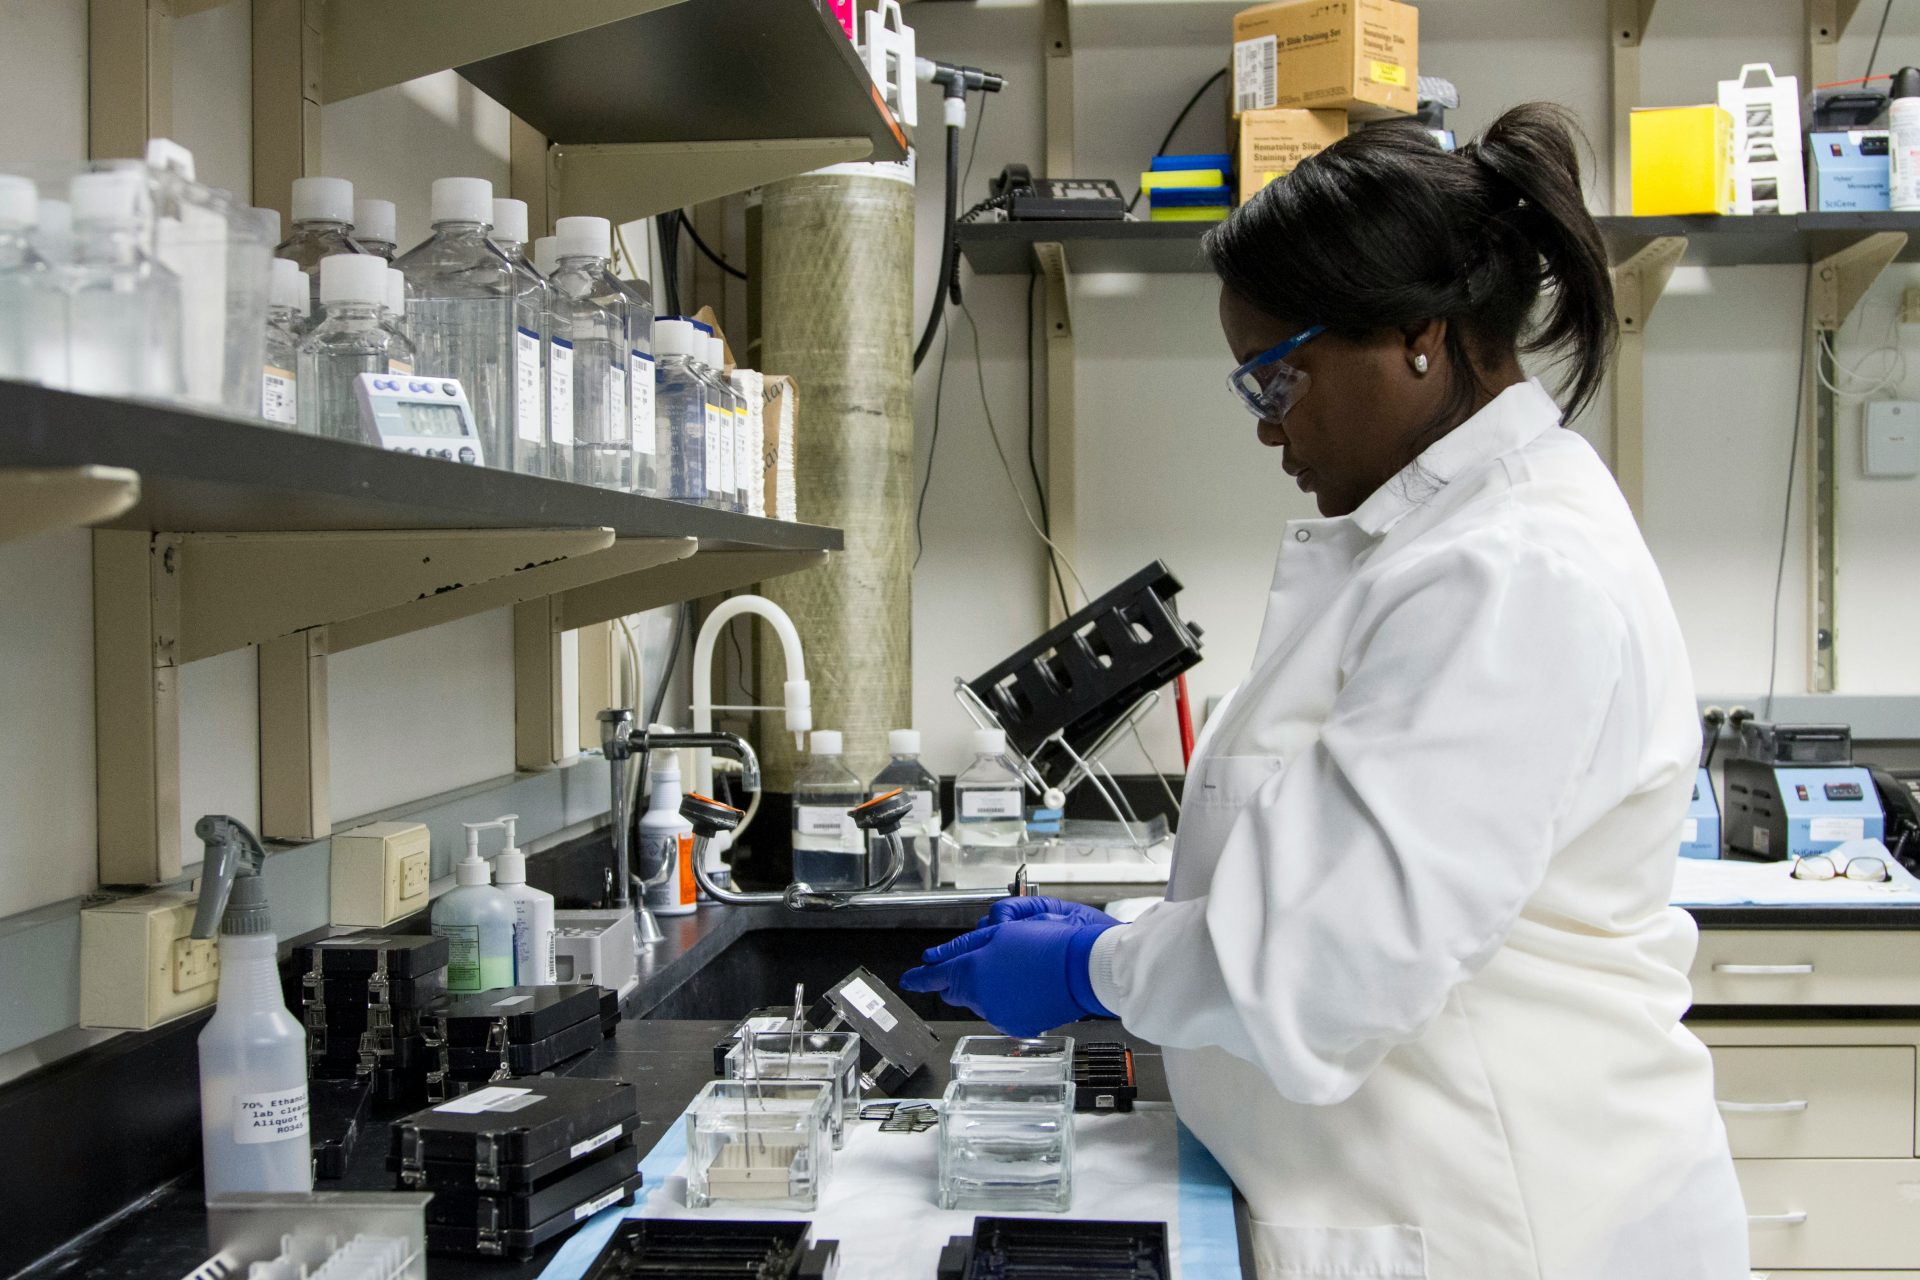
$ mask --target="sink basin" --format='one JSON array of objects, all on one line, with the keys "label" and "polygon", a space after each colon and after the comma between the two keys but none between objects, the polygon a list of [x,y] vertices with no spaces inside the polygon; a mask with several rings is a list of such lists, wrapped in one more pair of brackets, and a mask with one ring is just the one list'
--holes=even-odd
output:
[{"label": "sink basin", "polygon": [[[903,971],[919,964],[924,949],[949,940],[967,926],[953,927],[831,927],[755,929],[738,937],[656,1005],[641,1016],[651,1019],[734,1020],[759,1007],[792,1005],[795,983],[804,983],[809,1006],[856,967],[864,966],[894,989]],[[930,995],[901,993],[906,1003],[925,1019],[944,1019],[972,1016]]]}]

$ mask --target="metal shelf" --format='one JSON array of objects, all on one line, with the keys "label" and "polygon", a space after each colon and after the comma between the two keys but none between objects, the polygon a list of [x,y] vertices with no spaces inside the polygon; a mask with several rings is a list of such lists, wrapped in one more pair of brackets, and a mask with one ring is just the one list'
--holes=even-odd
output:
[{"label": "metal shelf", "polygon": [[957,228],[960,251],[977,275],[1023,275],[1037,269],[1033,246],[1046,243],[1063,245],[1073,273],[1130,272],[1152,274],[1205,274],[1208,270],[1200,250],[1200,240],[1213,224],[1190,222],[1143,222],[1112,220],[974,223]]}]

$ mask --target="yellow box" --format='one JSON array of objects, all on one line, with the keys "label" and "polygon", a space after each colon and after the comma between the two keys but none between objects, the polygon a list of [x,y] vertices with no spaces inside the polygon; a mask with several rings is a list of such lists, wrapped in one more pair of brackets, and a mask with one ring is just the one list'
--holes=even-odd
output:
[{"label": "yellow box", "polygon": [[1733,203],[1732,143],[1733,123],[1729,113],[1715,104],[1682,107],[1634,109],[1630,114],[1630,161],[1632,214],[1636,216],[1729,213]]},{"label": "yellow box", "polygon": [[1148,171],[1141,174],[1141,190],[1148,192],[1159,190],[1172,190],[1221,187],[1230,185],[1225,174],[1217,169],[1191,170]]},{"label": "yellow box", "polygon": [[1302,160],[1346,136],[1348,129],[1347,113],[1337,110],[1272,109],[1246,112],[1239,117],[1236,145],[1237,193],[1239,203],[1244,203],[1270,182],[1291,172]]},{"label": "yellow box", "polygon": [[1275,108],[1339,109],[1363,119],[1413,115],[1417,105],[1419,13],[1415,6],[1394,0],[1284,0],[1243,10],[1233,20],[1233,82],[1231,100],[1234,113]]}]

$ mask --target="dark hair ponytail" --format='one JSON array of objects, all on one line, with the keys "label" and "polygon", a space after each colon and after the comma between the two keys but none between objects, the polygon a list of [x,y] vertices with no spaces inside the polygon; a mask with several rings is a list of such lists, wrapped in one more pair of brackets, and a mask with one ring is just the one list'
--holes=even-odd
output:
[{"label": "dark hair ponytail", "polygon": [[[1205,237],[1205,251],[1221,280],[1248,303],[1280,319],[1317,324],[1353,336],[1440,319],[1448,321],[1448,347],[1457,375],[1450,408],[1462,414],[1476,399],[1475,369],[1486,360],[1517,351],[1548,353],[1565,368],[1566,412],[1571,418],[1595,396],[1605,375],[1616,339],[1613,291],[1604,242],[1584,203],[1575,140],[1579,130],[1567,111],[1550,103],[1527,103],[1508,110],[1476,140],[1449,154],[1410,121],[1365,128],[1304,161],[1287,177],[1271,184]],[[1545,312],[1533,321],[1542,290],[1552,285]]]}]

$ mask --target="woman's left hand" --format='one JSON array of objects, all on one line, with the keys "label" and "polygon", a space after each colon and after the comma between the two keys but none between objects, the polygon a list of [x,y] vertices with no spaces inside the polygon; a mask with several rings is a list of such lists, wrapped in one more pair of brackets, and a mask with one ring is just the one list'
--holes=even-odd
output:
[{"label": "woman's left hand", "polygon": [[924,952],[924,966],[904,973],[899,984],[904,991],[937,993],[949,1003],[966,1007],[1006,1034],[1028,1037],[1085,1017],[1114,1017],[1094,995],[1089,974],[1089,958],[1095,940],[1115,922],[1101,923],[1051,917],[1035,917],[988,925]]}]

